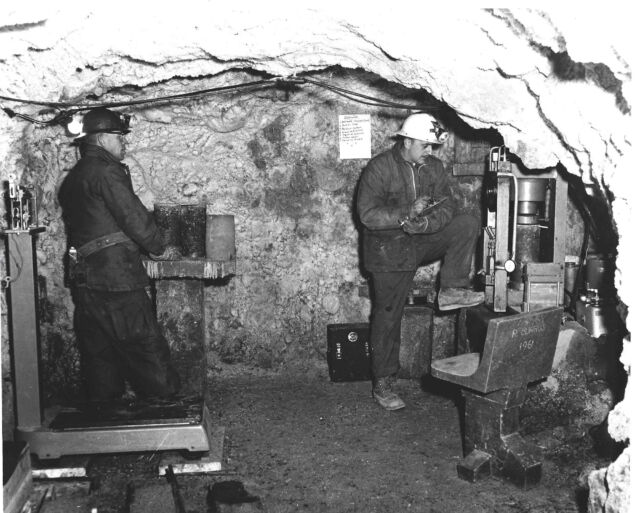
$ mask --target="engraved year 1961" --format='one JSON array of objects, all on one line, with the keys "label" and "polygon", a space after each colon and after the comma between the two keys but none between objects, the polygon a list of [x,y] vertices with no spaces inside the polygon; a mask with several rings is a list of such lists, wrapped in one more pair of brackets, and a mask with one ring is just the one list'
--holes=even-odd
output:
[{"label": "engraved year 1961", "polygon": [[528,339],[520,342],[519,347],[520,350],[530,350],[534,345],[534,340],[532,339]]}]

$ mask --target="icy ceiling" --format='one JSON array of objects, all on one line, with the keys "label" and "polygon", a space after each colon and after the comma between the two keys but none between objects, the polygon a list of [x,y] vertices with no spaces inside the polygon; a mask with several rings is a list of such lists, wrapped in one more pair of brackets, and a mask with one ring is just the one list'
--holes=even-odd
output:
[{"label": "icy ceiling", "polygon": [[[481,10],[461,7],[454,10],[411,9],[411,3],[379,9],[368,3],[366,10],[344,2],[340,7],[286,8],[270,2],[268,7],[237,7],[225,2],[158,3],[141,6],[132,1],[65,7],[52,2],[35,8],[18,2],[0,20],[0,95],[50,101],[85,101],[121,86],[148,86],[175,77],[199,77],[239,68],[250,68],[278,77],[338,66],[369,70],[390,81],[425,90],[452,107],[468,125],[478,128],[494,127],[501,132],[506,144],[530,168],[543,168],[561,163],[572,173],[604,183],[615,196],[614,214],[622,232],[621,245],[625,245],[625,225],[631,222],[629,188],[631,136],[631,14],[613,10]],[[0,117],[0,155],[6,158],[10,141],[20,136],[20,123]],[[11,104],[12,108],[34,115],[36,107]],[[626,253],[622,249],[618,264],[622,269]]]},{"label": "icy ceiling", "polygon": [[[377,4],[369,2],[317,2],[318,8],[293,8],[269,1],[257,8],[250,2],[122,2],[39,2],[6,0],[0,8],[0,96],[53,102],[99,100],[113,88],[130,88],[143,97],[157,94],[155,84],[174,78],[198,79],[233,69],[252,69],[273,76],[288,76],[332,67],[360,68],[407,87],[424,90],[450,106],[472,127],[498,129],[506,144],[531,170],[561,164],[587,182],[597,180],[611,193],[613,215],[620,234],[616,284],[621,298],[629,307],[627,327],[631,333],[640,331],[638,310],[637,229],[632,210],[637,187],[633,176],[638,172],[631,156],[632,118],[631,62],[637,18],[632,12],[600,3],[595,10],[582,5],[560,10],[481,10],[459,7],[449,10],[436,10],[423,1]],[[16,170],[21,139],[29,123],[0,114],[0,178]],[[37,118],[39,107],[0,99],[1,105]],[[628,344],[621,360],[627,364],[637,359]]]}]

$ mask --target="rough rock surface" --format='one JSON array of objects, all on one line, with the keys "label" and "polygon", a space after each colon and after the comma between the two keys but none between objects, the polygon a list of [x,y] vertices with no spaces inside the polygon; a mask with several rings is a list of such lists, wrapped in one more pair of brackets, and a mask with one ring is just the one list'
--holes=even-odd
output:
[{"label": "rough rock surface", "polygon": [[[346,69],[362,68],[387,82],[358,79],[358,92],[380,97],[388,84],[406,86],[385,98],[416,104],[430,95],[455,111],[473,129],[495,129],[527,168],[545,168],[559,164],[588,182],[594,180],[608,191],[619,236],[616,283],[621,300],[630,307],[626,325],[632,333],[637,330],[634,229],[631,145],[631,14],[614,10],[449,10],[438,13],[438,23],[426,23],[422,16],[402,17],[398,9],[381,14],[342,4],[339,12],[330,8],[232,7],[201,1],[184,10],[161,4],[151,9],[134,4],[76,5],[14,6],[0,20],[0,95],[33,100],[83,102],[123,101],[153,97],[272,76],[314,73],[336,66]],[[155,201],[206,202],[217,213],[235,214],[240,262],[238,276],[226,287],[207,290],[207,306],[214,315],[208,334],[210,369],[218,369],[242,356],[270,369],[292,360],[306,362],[323,355],[322,331],[327,322],[362,321],[368,314],[368,301],[358,295],[357,241],[350,208],[352,190],[364,161],[339,161],[335,139],[337,114],[372,112],[373,153],[386,146],[386,136],[402,117],[403,112],[365,107],[308,86],[292,91],[272,89],[249,95],[208,97],[166,105],[136,108],[128,162],[132,165],[136,190],[150,208]],[[41,222],[48,230],[38,241],[38,263],[45,294],[41,306],[49,362],[58,361],[69,345],[72,308],[60,269],[65,239],[54,189],[76,157],[60,127],[44,128],[2,115],[0,123],[0,176],[15,171],[26,185],[35,185],[41,194]],[[65,367],[53,366],[45,371],[64,381],[75,375],[77,361],[71,351]],[[2,106],[44,120],[53,116],[37,107],[2,100]],[[321,77],[340,86],[351,84],[338,72],[334,83],[330,70]],[[618,414],[610,427],[619,440]],[[636,355],[628,349],[626,359],[629,367]],[[3,372],[9,359],[3,348]]]}]

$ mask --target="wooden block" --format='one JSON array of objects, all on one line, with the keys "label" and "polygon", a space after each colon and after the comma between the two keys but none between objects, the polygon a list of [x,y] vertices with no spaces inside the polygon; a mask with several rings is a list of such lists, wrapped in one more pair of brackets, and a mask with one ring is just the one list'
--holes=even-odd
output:
[{"label": "wooden block", "polygon": [[458,476],[462,479],[471,482],[475,482],[482,478],[490,475],[491,471],[491,455],[481,450],[475,449],[465,457],[463,461],[457,465]]},{"label": "wooden block", "polygon": [[455,162],[452,167],[453,171],[453,176],[484,176],[486,172],[487,165],[483,162],[476,163],[472,162],[464,163],[459,163]]},{"label": "wooden block", "polygon": [[89,456],[66,456],[56,460],[37,460],[32,463],[32,477],[35,479],[56,479],[83,478],[87,477],[87,468],[90,460]]},{"label": "wooden block", "polygon": [[186,260],[174,260],[156,261],[143,259],[143,263],[146,271],[150,278],[155,279],[180,278],[211,279],[221,279],[235,275],[236,264],[236,260],[220,261],[200,258]]},{"label": "wooden block", "polygon": [[499,457],[502,461],[502,473],[503,477],[513,482],[524,489],[528,489],[536,485],[540,482],[542,473],[542,452],[539,447],[526,441],[518,432],[503,438],[504,446],[499,452]]},{"label": "wooden block", "polygon": [[400,363],[399,378],[419,378],[430,372],[432,345],[432,339],[431,335],[432,329],[434,308],[424,305],[406,305],[404,309],[401,324],[401,342],[399,354]]},{"label": "wooden block", "polygon": [[180,375],[181,385],[181,393],[187,395],[202,395],[205,378],[205,346],[204,291],[204,283],[200,280],[190,279],[186,280],[160,280],[155,283],[156,293],[156,309],[158,322],[171,349],[173,366]]},{"label": "wooden block", "polygon": [[162,453],[157,473],[161,476],[165,475],[169,465],[172,465],[174,474],[193,474],[214,473],[222,470],[222,461],[224,434],[224,427],[217,427],[210,430],[209,438],[210,450],[196,459],[190,459],[182,453],[174,451],[169,451]]},{"label": "wooden block", "polygon": [[88,478],[82,478],[78,479],[59,479],[52,481],[34,481],[34,490],[41,492],[44,491],[46,495],[46,500],[55,500],[60,497],[79,495],[88,495],[91,490],[91,480]]},{"label": "wooden block", "polygon": [[3,509],[4,513],[16,513],[20,512],[32,493],[33,487],[31,472],[30,456],[28,444],[24,442],[15,442],[5,441],[3,444],[3,467],[10,469],[9,476],[3,475]]}]

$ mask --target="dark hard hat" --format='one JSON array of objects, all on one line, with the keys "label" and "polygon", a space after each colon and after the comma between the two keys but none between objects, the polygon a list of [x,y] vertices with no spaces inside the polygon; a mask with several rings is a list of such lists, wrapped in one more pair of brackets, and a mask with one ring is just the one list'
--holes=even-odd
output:
[{"label": "dark hard hat", "polygon": [[104,107],[100,107],[89,110],[83,119],[83,131],[84,135],[96,133],[111,133],[124,134],[129,133],[129,121],[128,116],[123,116],[119,113],[110,110]]}]

